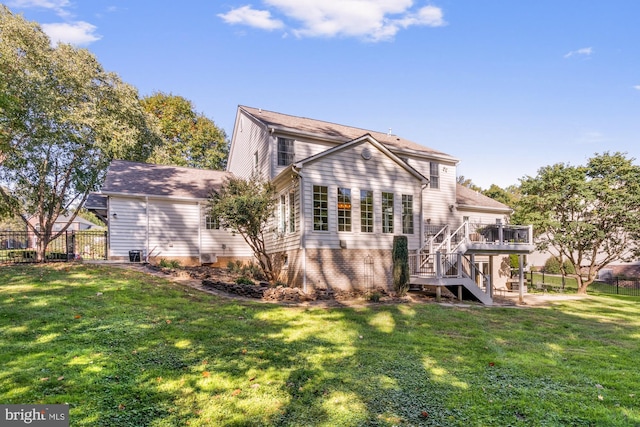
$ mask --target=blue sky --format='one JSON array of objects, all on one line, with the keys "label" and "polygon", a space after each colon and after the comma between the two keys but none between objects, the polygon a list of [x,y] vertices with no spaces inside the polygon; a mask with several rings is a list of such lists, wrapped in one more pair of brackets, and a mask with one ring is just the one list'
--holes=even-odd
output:
[{"label": "blue sky", "polygon": [[145,95],[158,91],[184,96],[231,136],[236,109],[239,104],[375,130],[388,131],[460,158],[459,173],[485,189],[493,183],[506,187],[526,175],[535,176],[540,167],[560,162],[582,164],[597,152],[621,151],[640,159],[640,2],[635,0],[542,0],[530,1],[492,0],[258,0],[184,1],[64,0],[9,0],[4,3],[28,19],[39,22],[54,40],[62,40],[90,49],[108,71],[114,71]]}]

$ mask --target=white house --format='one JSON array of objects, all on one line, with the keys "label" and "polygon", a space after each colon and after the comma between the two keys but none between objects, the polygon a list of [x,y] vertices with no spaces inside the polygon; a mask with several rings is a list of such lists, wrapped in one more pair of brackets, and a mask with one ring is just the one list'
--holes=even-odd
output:
[{"label": "white house", "polygon": [[506,206],[455,183],[458,158],[393,135],[243,106],[238,106],[226,172],[201,170],[118,161],[112,163],[101,193],[108,198],[107,206],[100,205],[109,222],[111,259],[126,259],[132,250],[142,251],[143,256],[179,259],[184,262],[219,263],[232,259],[249,259],[252,255],[243,238],[217,226],[216,220],[207,216],[207,199],[211,190],[219,187],[227,176],[247,177],[256,173],[276,186],[278,205],[268,229],[267,249],[280,272],[280,280],[304,290],[392,288],[392,245],[394,236],[406,235],[411,255],[411,281],[413,286],[445,287],[486,303],[491,303],[492,289],[504,286],[510,274],[504,255],[529,253],[533,249],[531,227],[510,227],[508,220],[511,210]]},{"label": "white house", "polygon": [[176,259],[184,264],[216,263],[224,266],[228,260],[251,259],[252,253],[241,236],[220,227],[218,222],[207,214],[207,201],[211,190],[219,188],[227,176],[227,172],[120,161],[112,161],[100,193],[107,198],[106,214],[109,226],[109,260],[129,260],[130,253],[140,252],[140,259]]},{"label": "white house", "polygon": [[392,281],[392,242],[395,235],[407,236],[412,259],[412,284],[428,286],[445,286],[489,304],[493,287],[503,287],[507,281],[509,271],[504,254],[525,254],[533,250],[531,227],[508,227],[509,207],[456,184],[456,167],[459,161],[452,156],[393,135],[248,107],[240,106],[237,111],[227,170],[237,176],[247,177],[254,172],[275,183],[279,205],[274,215],[268,249],[282,267],[284,281],[307,290],[318,288],[364,289],[370,286],[390,288]]}]

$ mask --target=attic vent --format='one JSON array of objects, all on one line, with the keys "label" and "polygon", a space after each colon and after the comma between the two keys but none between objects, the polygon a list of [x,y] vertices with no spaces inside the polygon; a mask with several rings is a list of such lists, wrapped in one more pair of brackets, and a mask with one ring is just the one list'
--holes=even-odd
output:
[{"label": "attic vent", "polygon": [[371,159],[372,154],[371,153],[370,149],[367,147],[363,149],[361,155],[363,158],[363,159],[367,160]]}]

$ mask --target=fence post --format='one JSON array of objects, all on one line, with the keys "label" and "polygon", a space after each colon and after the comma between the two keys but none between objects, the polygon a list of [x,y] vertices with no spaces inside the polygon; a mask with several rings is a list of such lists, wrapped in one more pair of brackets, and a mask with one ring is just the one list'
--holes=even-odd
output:
[{"label": "fence post", "polygon": [[107,260],[108,258],[108,231],[104,231],[104,259]]},{"label": "fence post", "polygon": [[620,278],[616,277],[616,294],[619,294],[619,279]]}]

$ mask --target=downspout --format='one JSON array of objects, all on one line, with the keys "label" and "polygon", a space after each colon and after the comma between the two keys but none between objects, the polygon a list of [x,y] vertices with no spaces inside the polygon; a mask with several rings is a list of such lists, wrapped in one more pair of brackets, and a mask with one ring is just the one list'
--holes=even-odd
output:
[{"label": "downspout", "polygon": [[199,262],[202,263],[202,257],[201,259],[202,251],[202,225],[203,221],[202,214],[202,209],[201,202],[197,202],[197,206],[199,215],[198,226],[198,243],[199,241],[198,250],[198,254]]},{"label": "downspout", "polygon": [[419,234],[420,232],[418,254],[421,253],[425,243],[425,235],[424,228],[425,230],[424,221],[424,204],[423,206],[424,200],[424,191],[428,186],[428,180],[426,184],[422,184],[420,194],[420,221]]},{"label": "downspout", "polygon": [[302,262],[303,288],[303,292],[307,293],[307,267],[306,262],[307,258],[306,251],[306,234],[305,217],[303,209],[304,207],[304,184],[302,172],[293,165],[292,166],[292,171],[297,175],[299,179],[299,183],[298,188],[299,192],[300,232],[301,230],[300,240],[300,244],[302,251]]},{"label": "downspout", "polygon": [[147,262],[149,262],[150,256],[149,250],[150,248],[150,228],[149,207],[149,200],[148,196],[145,196],[145,200],[146,220],[147,224],[146,225],[146,255],[145,257]]}]

